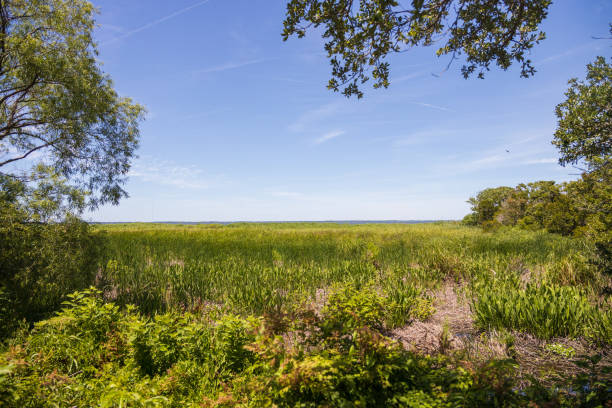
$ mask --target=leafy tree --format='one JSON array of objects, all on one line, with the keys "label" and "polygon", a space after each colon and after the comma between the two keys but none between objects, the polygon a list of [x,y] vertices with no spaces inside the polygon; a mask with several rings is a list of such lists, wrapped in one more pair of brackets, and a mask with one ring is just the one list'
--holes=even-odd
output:
[{"label": "leafy tree", "polygon": [[505,200],[514,192],[514,188],[502,186],[504,187],[488,188],[478,193],[477,197],[472,197],[467,201],[471,206],[472,211],[474,215],[473,218],[477,224],[481,225],[486,222],[493,221],[496,214]]},{"label": "leafy tree", "polygon": [[567,99],[556,107],[556,114],[559,120],[553,143],[559,150],[561,154],[559,161],[561,165],[585,163],[587,171],[593,171],[610,165],[612,150],[612,67],[604,57],[598,57],[593,64],[587,64],[587,72],[586,81],[578,81],[575,77],[569,81],[569,89],[565,94]]},{"label": "leafy tree", "polygon": [[117,94],[109,77],[102,72],[96,60],[97,52],[93,37],[95,8],[86,0],[0,0],[0,337],[9,335],[19,319],[36,320],[46,316],[59,306],[67,293],[91,285],[94,280],[101,243],[86,224],[73,215],[105,203],[116,203],[127,194],[122,187],[139,140],[139,124],[144,114],[144,108]]},{"label": "leafy tree", "polygon": [[[94,7],[86,0],[1,0],[0,5],[0,173],[28,182],[38,180],[30,178],[29,169],[37,164],[32,158],[39,157],[58,175],[69,179],[73,185],[89,193],[87,202],[92,208],[107,202],[115,204],[127,194],[122,187],[139,139],[139,122],[143,119],[144,108],[128,99],[118,96],[109,77],[102,72],[96,60],[97,50],[93,41]],[[23,171],[24,163],[28,170]]]},{"label": "leafy tree", "polygon": [[559,120],[553,143],[561,153],[559,163],[564,166],[570,164],[576,165],[584,162],[585,168],[580,181],[575,188],[575,197],[579,206],[586,215],[586,223],[583,233],[592,240],[596,249],[595,261],[608,273],[612,273],[612,65],[600,56],[592,64],[588,64],[586,81],[579,81],[575,78],[569,81],[569,88],[566,94],[566,100],[556,107],[556,113]]},{"label": "leafy tree", "polygon": [[325,46],[332,68],[332,77],[329,81],[328,88],[338,92],[341,88],[344,95],[362,97],[360,86],[372,77],[374,81],[374,88],[389,86],[389,63],[384,60],[389,54],[401,52],[416,46],[430,46],[438,42],[437,56],[450,55],[451,61],[465,54],[465,64],[462,68],[462,74],[466,78],[476,72],[481,79],[493,63],[505,70],[515,62],[521,65],[521,76],[528,77],[536,72],[526,54],[546,36],[537,28],[546,15],[552,0],[411,0],[408,5],[392,0],[289,0],[282,35],[285,41],[291,36],[304,37],[309,30],[324,27],[323,36],[327,41]]},{"label": "leafy tree", "polygon": [[580,180],[575,182],[558,184],[553,181],[539,181],[526,184],[520,184],[513,189],[508,187],[502,187],[485,189],[476,196],[468,201],[472,206],[472,213],[467,215],[463,223],[470,225],[481,225],[486,228],[492,227],[496,225],[517,226],[521,228],[535,230],[544,229],[550,232],[565,235],[583,235],[582,227],[586,224],[587,215],[580,201],[584,196],[583,187],[584,182]]},{"label": "leafy tree", "polygon": [[523,196],[525,200],[524,212],[523,217],[523,223],[527,217],[528,224],[532,225],[537,229],[545,228],[547,218],[550,214],[550,205],[558,200],[561,194],[561,185],[557,184],[553,181],[539,181],[526,184],[521,184],[516,188],[517,192]]},{"label": "leafy tree", "polygon": [[612,274],[612,167],[609,163],[596,171],[583,173],[580,180],[574,183],[574,189],[573,196],[577,207],[584,215],[585,221],[579,232],[588,238],[592,243],[595,249],[593,260],[605,273]]},{"label": "leafy tree", "polygon": [[503,200],[494,216],[496,221],[503,225],[516,225],[525,215],[528,199],[526,192],[519,186]]}]

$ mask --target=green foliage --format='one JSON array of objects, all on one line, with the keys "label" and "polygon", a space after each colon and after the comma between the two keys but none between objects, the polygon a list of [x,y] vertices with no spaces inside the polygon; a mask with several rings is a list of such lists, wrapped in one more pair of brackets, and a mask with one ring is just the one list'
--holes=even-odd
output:
[{"label": "green foliage", "polygon": [[189,326],[189,317],[171,314],[156,315],[152,320],[137,328],[134,333],[135,337],[133,342],[134,352],[134,360],[144,374],[151,376],[162,374],[175,364],[189,351],[183,348],[199,347],[203,352],[210,347],[210,334],[203,328]]},{"label": "green foliage", "polygon": [[102,302],[101,292],[91,289],[72,294],[62,310],[53,318],[37,323],[31,333],[12,341],[13,347],[0,356],[0,405],[10,407],[69,406],[141,406],[174,406],[201,401],[205,393],[216,394],[221,384],[234,376],[252,363],[255,355],[244,347],[255,340],[253,326],[257,321],[239,319],[234,316],[227,316],[216,322],[199,322],[193,314],[164,314],[151,319],[142,317],[130,307],[123,311],[113,304]]},{"label": "green foliage", "polygon": [[559,120],[553,143],[559,149],[561,156],[559,161],[561,165],[585,163],[589,172],[609,165],[612,158],[612,108],[609,103],[612,98],[612,66],[605,58],[600,56],[592,63],[587,65],[587,74],[585,83],[574,78],[569,81],[570,88],[565,92],[566,100],[556,106],[556,114]]},{"label": "green foliage", "polygon": [[608,334],[610,330],[609,310],[601,310],[591,304],[585,294],[578,287],[562,286],[547,282],[533,283],[527,283],[525,288],[521,288],[518,281],[509,277],[485,282],[474,282],[473,287],[474,300],[473,307],[476,323],[483,328],[512,329],[526,331],[545,339],[567,336],[574,337],[590,337],[602,342],[612,344],[612,339]]},{"label": "green foliage", "polygon": [[520,184],[513,189],[508,187],[489,188],[482,191],[476,196],[468,200],[472,207],[472,211],[463,222],[472,225],[481,225],[486,230],[493,230],[502,225],[510,226],[518,225],[522,228],[532,230],[543,229],[564,235],[571,235],[579,227],[584,225],[586,214],[579,207],[574,194],[577,182],[558,184],[552,181],[539,181],[531,183]]},{"label": "green foliage", "polygon": [[503,202],[512,194],[513,190],[511,187],[498,187],[496,188],[490,188],[480,191],[476,197],[472,197],[467,201],[471,206],[472,213],[476,223],[478,224],[482,224],[488,221],[495,221],[495,216]]},{"label": "green foliage", "polygon": [[384,60],[389,54],[402,51],[414,46],[429,46],[444,38],[446,42],[438,48],[436,55],[451,55],[451,61],[461,55],[465,55],[465,64],[461,70],[466,78],[478,70],[478,77],[482,78],[493,62],[506,71],[514,62],[521,65],[521,76],[527,77],[534,74],[535,70],[526,56],[531,48],[544,38],[544,33],[539,31],[538,26],[545,17],[551,0],[535,0],[524,2],[492,1],[441,1],[425,0],[402,4],[394,0],[370,0],[357,2],[342,0],[290,0],[287,6],[282,36],[285,41],[291,36],[304,37],[308,31],[323,25],[323,36],[326,40],[325,46],[332,68],[332,75],[327,88],[341,92],[346,96],[363,96],[360,86],[371,78],[374,80],[374,88],[387,87],[389,83],[389,63]]},{"label": "green foliage", "polygon": [[573,347],[569,346],[565,346],[562,344],[554,343],[550,343],[552,344],[547,344],[545,348],[553,353],[567,358],[574,357],[575,355],[575,350]]},{"label": "green foliage", "polygon": [[[408,352],[386,335],[417,320],[426,320],[434,311],[432,294],[443,283],[475,284],[474,301],[489,301],[482,294],[526,291],[518,277],[531,272],[534,286],[544,280],[576,287],[577,300],[564,300],[569,290],[551,298],[554,305],[589,305],[580,336],[609,345],[612,312],[602,298],[597,305],[586,294],[599,293],[607,281],[587,263],[581,242],[549,233],[504,229],[491,235],[453,223],[418,225],[244,224],[227,226],[111,225],[93,227],[106,230],[102,269],[97,281],[101,290],[72,295],[59,315],[37,324],[31,332],[20,331],[0,359],[1,406],[13,407],[46,406],[249,406],[353,406],[359,403],[371,406],[494,406],[508,400],[507,405],[557,400],[574,407],[579,395],[561,395],[518,376],[513,362],[463,363],[454,359],[452,351],[431,358]],[[549,296],[543,291],[525,297],[518,315],[532,314],[538,328],[545,317],[559,319],[551,306],[537,307],[537,312],[523,311],[527,304]],[[129,307],[123,309],[102,300],[116,299],[119,306],[137,302],[142,315]],[[450,330],[440,338],[442,347],[451,343]],[[245,318],[251,312],[263,318]],[[537,332],[527,325],[521,330]],[[502,306],[516,301],[510,297]]]},{"label": "green foliage", "polygon": [[212,321],[201,315],[169,313],[151,318],[138,314],[132,306],[123,310],[112,304],[102,302],[101,292],[93,289],[73,294],[57,316],[37,324],[32,331],[12,341],[13,346],[0,355],[0,406],[11,408],[70,406],[183,407],[275,406],[279,407],[356,406],[424,406],[439,407],[526,406],[530,403],[563,406],[584,406],[611,397],[605,379],[609,369],[596,356],[578,361],[588,371],[548,389],[535,382],[518,389],[515,380],[515,363],[508,360],[494,360],[482,365],[465,365],[442,355],[431,357],[408,352],[381,332],[386,312],[370,289],[344,289],[328,299],[320,317],[306,311],[295,320],[290,331],[281,336],[270,333],[261,319],[243,319],[231,314]]},{"label": "green foliage", "polygon": [[612,65],[600,56],[592,63],[587,65],[586,81],[579,81],[575,78],[569,81],[569,88],[565,94],[566,99],[555,108],[558,119],[558,126],[552,143],[559,149],[561,156],[559,161],[561,165],[585,165],[581,179],[574,190],[578,207],[584,212],[586,220],[583,232],[593,242],[595,249],[594,260],[606,273],[612,273],[612,110],[610,103],[612,98]]},{"label": "green foliage", "polygon": [[405,326],[415,319],[423,321],[428,319],[435,311],[432,300],[424,295],[422,290],[405,277],[387,277],[383,285],[383,290],[386,295],[384,303],[385,313],[385,323],[387,327],[392,328]]},{"label": "green foliage", "polygon": [[[216,377],[221,379],[243,370],[252,361],[253,353],[243,348],[254,340],[253,327],[254,321],[246,321],[231,315],[224,316],[213,325],[198,321],[195,316],[187,314],[169,313],[157,316],[143,324],[134,326],[132,346],[134,350],[134,360],[142,373],[149,376],[162,375],[179,362],[188,360],[199,365],[205,366],[207,373],[214,372]],[[189,371],[190,367],[184,368]]]},{"label": "green foliage", "polygon": [[[101,71],[96,58],[97,52],[93,37],[95,9],[90,2],[83,0],[8,0],[0,2],[0,124],[0,173],[34,181],[38,180],[27,173],[19,175],[19,167],[35,165],[34,155],[43,155],[54,172],[70,180],[77,189],[88,193],[88,204],[93,207],[107,202],[115,203],[127,194],[122,188],[140,135],[138,125],[143,117],[143,108],[127,98],[119,97],[113,87],[112,81]],[[18,161],[22,166],[14,166]]]},{"label": "green foliage", "polygon": [[462,224],[465,225],[470,226],[474,226],[478,225],[478,219],[475,213],[468,213],[462,220]]},{"label": "green foliage", "polygon": [[[35,321],[50,314],[57,309],[67,294],[75,290],[86,288],[93,283],[97,268],[98,258],[103,248],[99,234],[94,234],[86,223],[69,214],[60,222],[41,223],[40,221],[56,215],[55,201],[44,198],[50,189],[33,189],[10,179],[0,178],[0,272],[0,309],[1,337],[8,336],[20,319]],[[23,196],[37,200],[35,204],[24,204],[22,200]],[[51,188],[50,181],[46,186]]]},{"label": "green foliage", "polygon": [[482,226],[485,231],[495,230],[502,226],[517,226],[523,229],[532,230],[544,229],[550,232],[565,235],[574,235],[586,237],[594,244],[600,254],[600,264],[604,265],[604,269],[608,268],[611,248],[609,231],[612,227],[612,220],[609,209],[612,198],[612,176],[610,170],[605,174],[603,169],[596,172],[584,174],[580,180],[558,184],[552,181],[541,181],[525,184],[520,184],[514,189],[503,187],[486,189],[468,201],[472,206],[472,212],[465,217],[464,224]]},{"label": "green foliage", "polygon": [[356,329],[367,326],[381,329],[384,325],[384,315],[385,311],[384,299],[372,289],[366,289],[358,290],[350,286],[346,286],[331,295],[327,304],[321,312],[323,320],[322,324],[323,336],[329,336],[335,332],[341,335],[353,333]]},{"label": "green foliage", "polygon": [[612,274],[612,163],[611,159],[612,145],[612,109],[610,103],[612,99],[612,66],[602,57],[598,57],[594,63],[588,65],[586,81],[570,80],[565,101],[556,106],[556,112],[559,122],[553,141],[561,153],[559,163],[564,166],[569,164],[586,166],[579,180],[567,183],[557,184],[550,180],[518,185],[513,191],[504,187],[486,189],[468,201],[472,206],[472,213],[463,218],[466,225],[481,225],[486,230],[493,230],[499,225],[515,225],[527,229],[545,229],[550,232],[566,235],[576,235],[584,237],[591,244],[592,260],[602,271]]},{"label": "green foliage", "polygon": [[607,365],[601,364],[602,358],[601,354],[590,355],[582,355],[574,362],[577,366],[587,370],[570,379],[569,384],[572,390],[576,390],[575,401],[576,406],[593,408],[598,407],[603,407],[611,401],[612,397],[610,387],[609,376],[612,372],[612,367]]},{"label": "green foliage", "polygon": [[583,173],[580,181],[575,184],[574,196],[579,207],[585,213],[585,224],[578,230],[594,245],[594,252],[591,260],[603,271],[612,276],[612,164],[608,163],[609,164],[589,173]]},{"label": "green foliage", "polygon": [[[94,227],[105,232],[106,243],[101,265],[101,285],[106,297],[120,304],[137,304],[143,313],[217,308],[234,312],[260,315],[290,312],[303,303],[319,302],[332,287],[350,284],[359,289],[370,284],[380,291],[380,296],[395,302],[395,325],[415,319],[425,319],[431,312],[431,301],[422,293],[426,289],[434,289],[446,280],[463,281],[478,273],[485,273],[519,256],[529,265],[548,265],[585,249],[581,242],[541,232],[507,231],[494,235],[484,235],[478,230],[451,223],[419,225],[361,225],[305,224],[248,224],[228,226],[108,225]],[[368,257],[368,242],[379,249],[375,259]],[[572,265],[579,261],[570,259]]]},{"label": "green foliage", "polygon": [[386,295],[379,294],[375,287],[371,284],[358,289],[349,284],[335,290],[331,294],[325,306],[321,311],[321,320],[319,327],[323,336],[328,337],[336,336],[340,338],[354,335],[355,331],[365,327],[373,328],[377,330],[389,329],[406,325],[415,319],[422,320],[429,318],[434,311],[431,300],[423,297],[420,290],[407,284],[403,279],[395,282],[387,283],[388,286],[380,292]]},{"label": "green foliage", "polygon": [[236,373],[243,370],[253,362],[254,358],[254,354],[245,347],[255,340],[254,329],[259,322],[255,319],[247,320],[242,319],[234,315],[224,315],[216,324],[215,331],[214,343],[219,366],[226,367],[231,372]]}]

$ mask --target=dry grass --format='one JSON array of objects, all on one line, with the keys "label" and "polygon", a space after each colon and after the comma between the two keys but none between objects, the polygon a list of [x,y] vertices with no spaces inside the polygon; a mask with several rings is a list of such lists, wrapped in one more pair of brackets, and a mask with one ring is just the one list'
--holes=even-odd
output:
[{"label": "dry grass", "polygon": [[464,338],[472,335],[474,331],[470,309],[466,302],[458,297],[454,285],[447,283],[434,294],[436,300],[435,304],[436,312],[426,321],[416,321],[407,326],[396,329],[391,332],[392,337],[400,341],[406,349],[431,354],[437,352],[440,347],[440,341],[443,336],[444,326],[448,326],[449,334],[448,340],[451,350],[463,349]]},{"label": "dry grass", "polygon": [[[483,363],[492,359],[513,358],[517,363],[519,377],[533,376],[540,379],[545,384],[550,384],[556,380],[572,376],[583,370],[578,368],[573,362],[579,356],[599,353],[603,356],[602,365],[612,365],[612,353],[610,349],[597,347],[585,340],[565,338],[557,338],[546,341],[526,333],[511,331],[480,331],[473,324],[473,318],[467,300],[460,295],[462,287],[449,282],[434,294],[436,301],[436,311],[432,317],[424,322],[416,321],[409,325],[392,331],[391,336],[400,342],[407,349],[418,353],[429,354],[445,353],[454,356],[460,360]],[[556,354],[545,347],[550,344],[557,344],[574,350],[574,357],[568,357]]]}]

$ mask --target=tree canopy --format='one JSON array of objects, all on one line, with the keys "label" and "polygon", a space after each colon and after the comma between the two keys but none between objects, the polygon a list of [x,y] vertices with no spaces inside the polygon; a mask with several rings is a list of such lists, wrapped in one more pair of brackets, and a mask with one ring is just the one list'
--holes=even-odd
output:
[{"label": "tree canopy", "polygon": [[567,99],[555,107],[558,120],[558,127],[554,135],[553,143],[559,150],[561,154],[559,161],[561,165],[585,163],[588,171],[597,170],[604,166],[609,166],[612,156],[612,65],[608,63],[604,57],[600,56],[592,63],[587,65],[587,72],[586,81],[579,81],[575,77],[569,81],[569,88],[565,94]]},{"label": "tree canopy", "polygon": [[559,163],[564,166],[569,164],[585,166],[581,178],[573,195],[579,209],[586,214],[588,233],[597,251],[597,262],[607,273],[612,273],[612,65],[601,55],[592,63],[587,65],[586,81],[580,81],[575,78],[570,80],[565,101],[556,106],[556,114],[558,118],[558,127],[554,135],[553,143],[560,151]]},{"label": "tree canopy", "polygon": [[360,86],[372,78],[374,82],[374,88],[389,86],[389,63],[384,60],[390,54],[404,51],[415,46],[431,46],[438,43],[437,56],[449,55],[452,60],[461,56],[466,57],[461,73],[467,78],[476,72],[481,79],[493,63],[506,71],[514,62],[520,65],[521,76],[526,77],[533,75],[535,70],[527,54],[531,48],[546,37],[538,26],[545,17],[552,0],[411,0],[408,5],[392,0],[289,0],[282,35],[285,41],[291,36],[304,37],[307,33],[321,26],[324,28],[325,48],[332,67],[328,88],[348,96],[362,97],[363,93]]},{"label": "tree canopy", "polygon": [[95,9],[87,0],[0,0],[0,175],[13,177],[27,182],[35,179],[30,172],[42,162],[50,168],[53,174],[63,177],[88,195],[88,205],[93,208],[107,202],[115,204],[127,194],[122,187],[139,140],[139,125],[144,113],[143,107],[117,94],[109,77],[102,72],[96,58],[97,52],[93,37]]}]

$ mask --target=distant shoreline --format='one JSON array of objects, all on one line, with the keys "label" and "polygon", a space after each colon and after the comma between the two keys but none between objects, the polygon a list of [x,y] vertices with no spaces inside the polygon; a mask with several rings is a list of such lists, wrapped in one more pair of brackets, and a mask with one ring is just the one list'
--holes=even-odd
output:
[{"label": "distant shoreline", "polygon": [[415,224],[441,222],[451,222],[457,220],[327,220],[321,221],[303,220],[301,221],[196,221],[192,222],[186,221],[140,221],[110,222],[92,221],[88,223],[93,224],[167,224],[194,225],[216,224],[223,225],[237,224],[244,223],[255,224],[306,223],[319,223],[342,224]]}]

